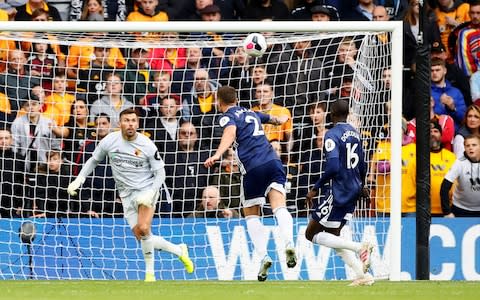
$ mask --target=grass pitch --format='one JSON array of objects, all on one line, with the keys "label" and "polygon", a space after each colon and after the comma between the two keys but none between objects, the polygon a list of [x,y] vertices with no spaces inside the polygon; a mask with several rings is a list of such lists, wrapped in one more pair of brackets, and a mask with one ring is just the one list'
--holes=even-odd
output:
[{"label": "grass pitch", "polygon": [[138,281],[0,281],[0,299],[14,300],[18,299],[53,300],[146,300],[153,299],[158,300],[173,299],[196,300],[204,299],[213,300],[253,300],[257,299],[262,300],[270,299],[281,300],[316,299],[347,299],[351,300],[364,299],[372,300],[377,299],[387,300],[396,299],[420,300],[433,299],[446,299],[477,300],[480,296],[480,283],[463,281],[408,281],[400,282],[378,281],[373,286],[361,287],[347,287],[348,281],[271,281],[264,282],[242,281],[159,281],[152,283],[146,283]]}]

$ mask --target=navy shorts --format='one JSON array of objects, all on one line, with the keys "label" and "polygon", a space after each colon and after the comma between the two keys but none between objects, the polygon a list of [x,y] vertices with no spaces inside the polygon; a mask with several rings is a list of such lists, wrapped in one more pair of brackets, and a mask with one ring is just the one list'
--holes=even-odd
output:
[{"label": "navy shorts", "polygon": [[265,197],[272,188],[279,191],[285,195],[286,174],[283,166],[280,160],[272,160],[247,172],[243,177],[243,197],[242,201],[244,207],[250,207],[256,205],[263,205],[265,202]]},{"label": "navy shorts", "polygon": [[314,204],[313,210],[311,214],[312,219],[318,222],[325,227],[330,228],[339,228],[352,218],[352,215],[355,209],[355,204],[351,205],[341,206],[335,205],[334,197],[330,190],[328,193],[320,195],[319,199]]}]

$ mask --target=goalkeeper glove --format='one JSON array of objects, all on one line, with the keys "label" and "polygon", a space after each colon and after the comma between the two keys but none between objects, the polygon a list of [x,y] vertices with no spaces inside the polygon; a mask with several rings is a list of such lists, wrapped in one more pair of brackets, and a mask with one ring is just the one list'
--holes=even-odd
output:
[{"label": "goalkeeper glove", "polygon": [[76,196],[77,195],[77,191],[80,187],[85,181],[85,177],[79,175],[75,180],[70,183],[67,189],[68,194],[72,196]]},{"label": "goalkeeper glove", "polygon": [[140,193],[137,197],[136,202],[137,200],[137,205],[143,205],[149,207],[153,207],[154,199],[153,199],[156,194],[157,191],[153,189],[149,189]]}]

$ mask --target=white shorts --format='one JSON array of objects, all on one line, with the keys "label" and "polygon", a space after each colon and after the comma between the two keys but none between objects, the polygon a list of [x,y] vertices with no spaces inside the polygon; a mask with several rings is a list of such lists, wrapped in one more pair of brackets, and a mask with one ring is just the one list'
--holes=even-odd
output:
[{"label": "white shorts", "polygon": [[[131,228],[135,227],[138,222],[138,204],[137,200],[138,196],[144,192],[139,190],[138,191],[134,191],[127,196],[121,198],[123,207],[124,217]],[[151,200],[152,206],[155,209],[159,196],[160,192],[158,190],[154,195]]]}]

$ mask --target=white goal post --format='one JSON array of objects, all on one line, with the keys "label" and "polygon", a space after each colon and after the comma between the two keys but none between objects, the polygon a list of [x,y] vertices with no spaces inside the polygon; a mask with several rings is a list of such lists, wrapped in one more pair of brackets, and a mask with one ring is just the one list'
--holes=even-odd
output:
[{"label": "white goal post", "polygon": [[[108,47],[121,47],[128,48],[155,47],[157,43],[150,41],[143,41],[135,42],[134,37],[126,33],[151,32],[176,32],[186,34],[193,32],[215,32],[219,31],[232,33],[265,32],[278,32],[267,39],[276,42],[301,40],[305,38],[311,40],[311,33],[321,36],[328,33],[340,34],[336,37],[350,33],[354,34],[369,33],[390,33],[391,51],[389,59],[391,71],[391,109],[388,117],[391,141],[390,178],[390,202],[391,208],[389,216],[390,222],[388,231],[389,253],[384,253],[388,258],[383,259],[389,262],[387,276],[389,280],[397,281],[401,280],[401,223],[402,161],[401,157],[402,141],[402,87],[403,27],[402,22],[306,22],[302,21],[296,22],[291,21],[279,22],[229,22],[167,22],[161,23],[135,22],[0,22],[0,32],[7,33],[26,32],[51,33],[58,36],[57,44],[63,44],[62,37],[91,32],[103,32],[112,33],[112,38],[104,44]],[[18,238],[14,242],[12,236],[18,235],[18,229],[20,222],[10,226],[0,222],[0,234],[9,233],[0,241],[15,244],[8,251],[6,247],[0,247],[0,256],[9,257],[0,261],[0,270],[12,269],[13,261],[23,260],[16,251],[25,252],[19,248],[23,247]],[[212,47],[218,45],[211,41],[186,39],[183,44],[187,47],[199,46]],[[92,234],[109,234],[114,235],[119,233],[117,229],[105,230],[99,224],[94,224],[91,229]],[[141,259],[115,268],[124,268],[133,274],[140,271],[142,267],[134,268],[141,264]],[[207,233],[202,233],[210,237],[214,236],[222,240],[222,233],[218,232],[212,227],[205,226]],[[217,271],[222,268],[228,269],[225,273],[233,274],[235,270],[235,261],[233,266],[218,266],[222,263],[215,260],[217,264]],[[181,233],[174,223],[168,231],[181,241]],[[225,45],[235,47],[241,44],[241,38],[233,39],[220,45]],[[12,275],[7,271],[0,274],[0,278],[12,279],[25,277]],[[362,79],[357,78],[364,70],[355,70],[354,79],[354,84],[362,84]],[[90,278],[78,270],[72,273],[71,278]],[[191,228],[196,220],[185,219],[185,228]],[[245,279],[250,277],[233,275],[225,278],[236,279]],[[288,275],[283,275],[282,279],[298,279]],[[99,268],[98,264],[92,262],[90,269]],[[375,57],[365,57],[365,59],[375,63]],[[122,230],[129,236],[127,227],[123,225]],[[181,278],[173,276],[169,274],[166,278]],[[236,226],[227,225],[234,231]],[[210,278],[208,274],[200,278]],[[79,249],[80,256],[85,254]],[[221,252],[225,257],[230,254]],[[112,266],[104,265],[107,270]],[[39,278],[50,278],[46,275]],[[25,271],[21,271],[22,275],[26,275]],[[81,228],[76,233],[81,234]],[[202,249],[196,249],[200,254]],[[136,274],[132,276],[127,278],[135,278]],[[105,279],[115,278],[106,276]],[[361,48],[358,55],[362,55]],[[234,221],[238,225],[241,221]],[[385,277],[383,273],[378,277]],[[67,46],[71,42],[65,42]],[[219,276],[215,279],[223,279]]]}]

